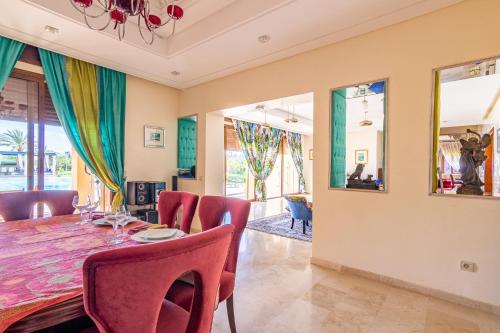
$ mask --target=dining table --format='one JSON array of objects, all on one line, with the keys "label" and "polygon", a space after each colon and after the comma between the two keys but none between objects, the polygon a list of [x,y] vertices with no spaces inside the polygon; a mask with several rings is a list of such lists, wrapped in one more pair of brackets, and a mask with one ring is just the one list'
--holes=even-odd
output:
[{"label": "dining table", "polygon": [[[113,236],[113,228],[109,226],[97,226],[92,223],[80,225],[76,223],[80,220],[80,216],[66,215],[8,222],[0,222],[0,332],[30,332],[53,326],[85,315],[83,304],[83,287],[82,266],[86,258],[95,253],[113,249],[140,245],[125,234],[123,243],[111,245],[109,241]],[[128,224],[125,231],[148,223],[140,221],[135,221]]]}]

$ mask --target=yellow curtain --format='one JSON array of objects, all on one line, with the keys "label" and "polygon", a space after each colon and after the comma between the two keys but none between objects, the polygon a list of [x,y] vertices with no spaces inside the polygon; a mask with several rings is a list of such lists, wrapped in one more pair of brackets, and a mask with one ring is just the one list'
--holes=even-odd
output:
[{"label": "yellow curtain", "polygon": [[440,133],[440,72],[436,70],[434,81],[434,97],[433,120],[433,144],[432,167],[432,192],[436,194],[438,182],[438,174],[437,170],[438,166],[439,139]]},{"label": "yellow curtain", "polygon": [[90,164],[95,172],[97,177],[115,194],[112,205],[114,209],[123,202],[123,193],[118,185],[110,178],[109,173],[106,167],[106,162],[100,141],[99,132],[99,122],[98,89],[96,69],[95,65],[71,58],[67,58],[66,66],[70,90],[71,98],[83,149]]}]

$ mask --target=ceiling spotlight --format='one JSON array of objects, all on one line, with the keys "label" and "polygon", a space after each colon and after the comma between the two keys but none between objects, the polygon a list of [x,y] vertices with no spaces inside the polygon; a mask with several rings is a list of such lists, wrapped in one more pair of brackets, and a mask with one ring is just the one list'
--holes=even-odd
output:
[{"label": "ceiling spotlight", "polygon": [[180,72],[178,71],[173,70],[175,71],[171,71],[171,75],[175,76],[179,76],[180,74]]},{"label": "ceiling spotlight", "polygon": [[49,33],[54,34],[54,35],[59,33],[61,31],[57,28],[49,25],[46,25],[44,28],[45,31]]},{"label": "ceiling spotlight", "polygon": [[270,41],[271,37],[270,36],[266,34],[267,35],[262,35],[258,37],[258,40],[259,42],[264,44]]}]

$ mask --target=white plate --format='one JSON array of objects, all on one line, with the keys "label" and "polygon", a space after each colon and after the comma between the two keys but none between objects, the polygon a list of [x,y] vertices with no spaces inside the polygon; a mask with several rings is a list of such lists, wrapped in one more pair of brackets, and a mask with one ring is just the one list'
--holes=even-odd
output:
[{"label": "white plate", "polygon": [[[144,231],[142,231],[132,235],[131,239],[141,243],[151,243],[173,239],[176,239],[181,237],[185,235],[186,234],[182,231],[177,229],[164,229],[167,230],[174,230],[173,235],[167,238],[162,238],[156,239],[140,237],[140,233]],[[162,230],[160,229],[155,229],[158,230]]]},{"label": "white plate", "polygon": [[[106,217],[92,221],[93,224],[97,226],[112,226],[112,224],[110,221],[111,218],[114,218],[114,216],[108,216],[110,217]],[[126,222],[125,225],[132,222],[137,220],[137,218],[135,217],[129,217]]]},{"label": "white plate", "polygon": [[177,229],[169,228],[148,228],[150,229],[143,230],[136,233],[138,237],[147,239],[152,240],[166,239],[169,238],[173,237],[176,233]]}]

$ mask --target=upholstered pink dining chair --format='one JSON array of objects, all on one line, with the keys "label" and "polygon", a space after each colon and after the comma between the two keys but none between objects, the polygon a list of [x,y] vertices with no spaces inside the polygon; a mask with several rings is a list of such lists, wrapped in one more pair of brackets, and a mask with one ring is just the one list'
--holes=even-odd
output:
[{"label": "upholstered pink dining chair", "polygon": [[[84,261],[83,270],[84,302],[85,309],[101,333],[151,333],[155,332],[176,333],[210,333],[220,278],[227,256],[234,228],[228,225],[217,228],[205,233],[200,233],[179,239],[164,242],[110,250],[91,255]],[[192,309],[189,313],[175,304],[163,298],[175,280],[187,272],[192,272],[194,277],[194,293]]]},{"label": "upholstered pink dining chair", "polygon": [[30,218],[33,207],[37,202],[38,196],[36,191],[15,191],[11,192],[0,192],[0,214],[4,221],[24,220]]},{"label": "upholstered pink dining chair", "polygon": [[72,204],[73,197],[79,193],[77,191],[61,190],[51,190],[49,191],[22,191],[0,192],[0,214],[5,221],[21,220],[30,218],[33,208],[36,203],[45,203],[49,207],[52,216],[72,214],[74,211]]},{"label": "upholstered pink dining chair", "polygon": [[[240,240],[247,223],[251,202],[235,198],[229,198],[218,196],[203,196],[200,201],[199,214],[201,224],[203,232],[209,230],[218,226],[224,222],[224,216],[229,212],[231,223],[235,228],[228,255],[228,258],[221,277],[219,295],[219,302],[226,301],[226,305],[231,332],[236,333],[234,310],[233,294],[235,283],[235,276],[236,272]],[[193,287],[185,282],[177,281],[174,286],[167,295],[167,299],[187,310],[191,308],[193,296]]]},{"label": "upholstered pink dining chair", "polygon": [[182,215],[180,225],[180,229],[186,233],[190,233],[192,221],[197,207],[199,196],[193,193],[178,191],[161,191],[158,202],[158,207],[160,215],[160,224],[166,224],[171,228],[175,227],[175,224],[178,210],[182,205]]},{"label": "upholstered pink dining chair", "polygon": [[68,190],[46,190],[42,191],[37,191],[39,196],[37,202],[44,203],[48,206],[52,216],[56,216],[73,214],[75,210],[73,206],[73,198],[78,195],[78,191]]}]

